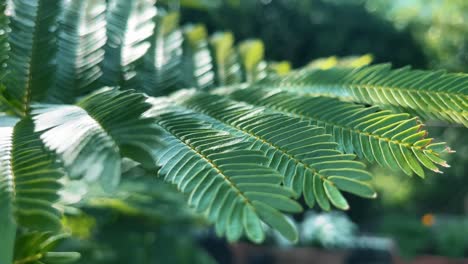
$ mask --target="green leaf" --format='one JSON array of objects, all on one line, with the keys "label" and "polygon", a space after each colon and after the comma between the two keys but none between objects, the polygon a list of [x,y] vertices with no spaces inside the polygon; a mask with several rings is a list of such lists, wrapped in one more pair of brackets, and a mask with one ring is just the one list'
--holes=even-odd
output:
[{"label": "green leaf", "polygon": [[302,207],[296,202],[282,195],[279,195],[271,193],[267,194],[266,193],[252,192],[247,192],[249,191],[245,192],[245,196],[253,200],[255,200],[259,201],[279,210],[286,211],[284,212],[297,213],[302,212]]},{"label": "green leaf", "polygon": [[285,217],[285,216],[280,213],[272,207],[260,202],[254,201],[253,203],[256,209],[256,210],[263,220],[263,221],[282,234],[287,239],[292,242],[297,242],[298,238],[298,234],[296,229],[294,225],[289,221]]},{"label": "green leaf", "polygon": [[331,183],[328,181],[324,181],[323,185],[327,196],[330,200],[333,205],[340,209],[345,210],[349,209],[349,206],[346,200],[342,195],[338,189]]},{"label": "green leaf", "polygon": [[419,161],[414,157],[412,152],[406,148],[404,148],[400,146],[400,150],[405,158],[406,161],[412,170],[413,171],[419,176],[422,178],[426,177],[425,176],[423,168],[419,165]]},{"label": "green leaf", "polygon": [[[226,236],[228,240],[228,241],[233,242],[239,240],[242,235],[243,231],[243,207],[242,202],[238,201],[233,205],[233,209],[231,214],[229,216],[226,226],[228,226],[231,228],[226,229]],[[221,236],[224,230],[219,230],[221,231],[216,233]]]},{"label": "green leaf", "polygon": [[338,168],[340,169],[330,169],[322,170],[321,172],[324,176],[329,177],[336,176],[340,176],[358,180],[359,181],[369,181],[373,178],[372,177],[369,172],[363,171],[364,170],[350,169],[342,169]]},{"label": "green leaf", "polygon": [[323,210],[328,211],[330,210],[330,203],[327,197],[324,189],[324,185],[322,184],[322,180],[319,175],[314,175],[313,183],[313,187],[314,193],[316,200],[319,205]]},{"label": "green leaf", "polygon": [[306,186],[303,188],[307,190],[308,191],[304,191],[304,198],[307,205],[311,208],[313,208],[315,204],[315,196],[313,190],[314,179],[314,175],[309,171],[306,171],[306,173],[304,176],[304,181],[303,185]]},{"label": "green leaf", "polygon": [[337,176],[333,176],[328,178],[335,186],[341,190],[366,198],[375,198],[378,196],[377,195],[373,189],[368,184],[349,178]]},{"label": "green leaf", "polygon": [[291,190],[275,184],[271,184],[259,183],[255,184],[255,183],[251,184],[247,183],[248,184],[239,184],[239,186],[243,188],[246,192],[256,192],[267,191],[271,193],[275,193],[283,196],[292,197],[295,193]]},{"label": "green leaf", "polygon": [[254,211],[250,206],[244,206],[243,222],[247,237],[256,243],[260,243],[264,241],[265,237],[264,231],[263,231],[260,220],[257,215]]}]

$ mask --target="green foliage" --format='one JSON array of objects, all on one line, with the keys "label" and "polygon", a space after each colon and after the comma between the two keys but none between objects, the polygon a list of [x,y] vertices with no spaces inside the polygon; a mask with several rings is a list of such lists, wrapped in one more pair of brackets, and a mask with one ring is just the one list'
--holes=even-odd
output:
[{"label": "green foliage", "polygon": [[[263,109],[228,100],[216,95],[198,94],[188,100],[185,104],[197,111],[205,113],[234,128],[237,134],[244,137],[243,142],[249,142],[251,149],[264,151],[269,159],[269,166],[285,175],[284,185],[293,189],[297,195],[303,193],[308,205],[312,208],[315,203],[314,192],[327,193],[323,201],[318,201],[320,206],[326,210],[330,209],[327,198],[333,202],[341,198],[339,192],[329,186],[335,177],[346,177],[356,179],[361,186],[371,188],[363,182],[371,179],[367,172],[362,169],[366,166],[358,162],[352,161],[355,155],[345,155],[336,150],[337,144],[333,142],[331,136],[325,133],[324,129],[316,126],[312,126],[306,121],[280,114],[269,113]],[[337,207],[343,209],[348,209],[342,201]],[[365,197],[365,193],[356,192]],[[376,195],[366,195],[371,198]],[[317,178],[317,187],[314,183]]]},{"label": "green foliage", "polygon": [[151,40],[151,46],[144,58],[144,63],[139,72],[141,84],[141,89],[147,94],[153,96],[164,95],[176,89],[180,86],[182,72],[178,70],[182,63],[183,45],[184,37],[183,39],[182,31],[179,27],[179,13],[175,12],[167,13],[162,9],[158,9],[158,14],[156,18],[156,22],[157,26]]},{"label": "green foliage", "polygon": [[264,46],[262,41],[258,40],[248,40],[243,42],[239,46],[239,54],[241,58],[242,65],[245,73],[245,77],[246,81],[251,82],[265,78],[265,72],[266,65],[263,61],[264,53]]},{"label": "green foliage", "polygon": [[468,80],[464,74],[451,73],[449,74],[442,71],[433,72],[417,70],[412,70],[408,67],[392,70],[389,65],[384,64],[353,69],[337,68],[328,70],[306,71],[298,71],[278,80],[270,79],[258,85],[271,88],[291,89],[300,94],[335,96],[348,99],[356,102],[374,104],[399,108],[422,117],[443,120],[468,126],[468,115],[466,103],[468,96],[467,84]]},{"label": "green foliage", "polygon": [[133,80],[136,74],[135,69],[140,60],[150,47],[150,42],[147,40],[152,36],[155,25],[153,19],[156,14],[156,9],[154,6],[154,0],[110,0],[108,4],[107,17],[107,40],[104,51],[105,55],[102,67],[104,73],[102,80],[106,85],[122,85]]},{"label": "green foliage", "polygon": [[[81,100],[75,105],[62,105],[40,104],[34,105],[32,113],[35,124],[35,130],[43,133],[41,137],[47,147],[60,155],[63,162],[71,178],[84,178],[91,182],[100,178],[103,187],[111,189],[118,185],[121,172],[121,156],[129,157],[149,167],[154,167],[155,162],[151,152],[159,143],[158,136],[159,132],[154,123],[154,119],[141,117],[142,113],[150,108],[143,95],[134,93],[130,91],[104,90],[93,94]],[[99,146],[98,151],[95,146]]]},{"label": "green foliage", "polygon": [[230,32],[219,32],[214,34],[210,39],[210,41],[212,48],[212,53],[215,61],[216,74],[217,82],[220,86],[240,83],[242,79],[242,73],[240,69],[240,64],[239,59],[234,47],[234,35]]},{"label": "green foliage", "polygon": [[27,113],[31,102],[45,99],[47,94],[47,90],[52,86],[56,68],[53,62],[56,54],[56,20],[60,10],[60,6],[58,1],[51,2],[46,0],[37,1],[21,0],[13,1],[15,8],[15,15],[11,17],[9,40],[11,51],[9,52],[8,67],[9,73],[5,82],[8,97],[12,106],[25,115]]},{"label": "green foliage", "polygon": [[232,136],[225,132],[208,128],[198,121],[185,114],[167,113],[160,115],[158,123],[170,134],[164,138],[169,147],[161,155],[159,162],[161,166],[159,173],[165,180],[176,184],[179,190],[189,194],[188,203],[201,213],[205,213],[210,221],[216,223],[216,230],[219,235],[226,234],[229,240],[235,241],[240,238],[243,232],[252,240],[256,242],[262,242],[264,238],[264,232],[261,225],[261,220],[281,232],[284,236],[293,241],[297,239],[296,231],[279,211],[294,212],[300,212],[302,207],[289,198],[293,196],[292,191],[280,185],[283,176],[278,172],[266,166],[268,161],[261,151],[243,149],[241,139]]},{"label": "green foliage", "polygon": [[57,72],[57,76],[55,84],[49,93],[50,101],[60,103],[73,103],[76,96],[82,95],[91,90],[95,84],[96,80],[101,77],[102,72],[99,66],[104,56],[104,51],[102,48],[106,42],[106,22],[105,18],[106,4],[106,0],[72,0],[64,3],[60,25],[60,31],[58,35]]},{"label": "green foliage", "polygon": [[[441,154],[452,151],[442,143],[433,143],[413,114],[466,125],[466,75],[404,69],[392,70],[386,65],[359,67],[351,63],[340,63],[325,71],[312,66],[288,73],[290,64],[265,61],[263,41],[250,39],[237,45],[231,32],[218,33],[210,37],[202,24],[178,25],[179,14],[156,7],[153,0],[67,1],[65,5],[39,0],[15,0],[11,17],[0,18],[1,32],[8,32],[7,21],[11,20],[9,39],[10,53],[0,34],[0,59],[8,57],[4,85],[0,121],[0,229],[5,236],[0,242],[1,263],[54,262],[74,260],[77,255],[70,253],[48,253],[52,233],[36,233],[44,230],[59,234],[61,211],[73,211],[73,207],[106,208],[123,215],[157,222],[163,214],[150,208],[158,206],[157,187],[169,182],[178,188],[161,189],[161,193],[180,192],[191,210],[214,224],[217,233],[234,242],[244,236],[258,244],[265,239],[265,223],[290,240],[296,241],[299,234],[284,214],[301,212],[302,207],[296,200],[302,196],[310,208],[317,204],[324,210],[350,208],[342,192],[373,199],[377,196],[370,183],[371,176],[357,157],[397,170],[425,177],[423,167],[439,172],[437,165],[447,166]],[[172,212],[181,208],[180,203],[173,203]],[[382,107],[410,113],[394,113]],[[168,92],[192,87],[172,94]],[[121,86],[110,89],[104,85]]]},{"label": "green foliage", "polygon": [[[2,234],[0,245],[2,252],[0,260],[5,263],[11,262],[11,256],[8,250],[12,251],[15,238],[16,225],[35,230],[48,230],[53,231],[60,230],[60,220],[61,214],[53,205],[59,199],[58,190],[62,187],[58,181],[64,174],[51,154],[45,150],[38,133],[34,133],[32,121],[28,118],[18,122],[14,119],[9,125],[0,127],[0,148],[2,158],[0,164],[0,208],[2,212],[0,219]],[[7,118],[2,117],[2,122]]]},{"label": "green foliage", "polygon": [[213,63],[208,46],[207,32],[205,27],[200,24],[195,25],[188,25],[183,28],[184,36],[184,50],[183,63],[182,65],[184,73],[182,77],[184,87],[196,87],[202,89],[206,89],[211,88],[214,83]]},{"label": "green foliage", "polygon": [[424,178],[424,172],[420,164],[436,172],[440,172],[436,165],[447,166],[446,162],[440,158],[440,151],[450,152],[450,149],[443,149],[445,145],[441,143],[432,143],[432,138],[426,138],[428,133],[422,129],[421,123],[415,118],[410,118],[408,114],[395,114],[388,111],[381,110],[377,107],[367,107],[326,97],[307,97],[279,91],[267,91],[256,89],[246,89],[235,92],[231,96],[236,99],[243,100],[252,104],[265,106],[290,115],[298,117],[325,128],[326,132],[334,136],[334,140],[339,144],[341,150],[347,153],[357,153],[360,158],[364,158],[371,162],[376,161],[379,165],[396,170],[401,170],[410,175],[414,172]]}]

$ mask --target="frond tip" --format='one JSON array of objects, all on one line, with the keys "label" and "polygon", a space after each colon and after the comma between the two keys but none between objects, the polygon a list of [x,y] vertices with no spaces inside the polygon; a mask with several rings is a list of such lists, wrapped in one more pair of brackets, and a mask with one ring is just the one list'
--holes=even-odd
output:
[{"label": "frond tip", "polygon": [[366,107],[362,105],[341,101],[334,98],[320,97],[306,97],[278,90],[272,91],[251,88],[234,92],[230,97],[256,105],[264,106],[270,109],[309,121],[313,124],[324,128],[334,139],[339,145],[341,150],[347,153],[357,153],[359,157],[364,158],[371,162],[375,162],[384,167],[388,167],[396,171],[400,170],[411,176],[413,172],[422,177],[425,175],[422,166],[436,172],[441,172],[436,165],[447,166],[446,162],[440,157],[442,153],[449,152],[444,143],[434,143],[432,138],[427,138],[428,133],[424,130],[417,118],[410,118],[408,114],[394,114],[386,110],[381,110],[377,107]]}]

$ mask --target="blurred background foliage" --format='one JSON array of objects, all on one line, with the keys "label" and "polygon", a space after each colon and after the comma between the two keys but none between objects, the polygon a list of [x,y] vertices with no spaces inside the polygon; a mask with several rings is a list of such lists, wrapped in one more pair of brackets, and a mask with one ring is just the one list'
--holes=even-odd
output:
[{"label": "blurred background foliage", "polygon": [[[468,1],[463,0],[219,0],[159,0],[157,4],[164,4],[170,10],[180,10],[182,23],[205,23],[210,34],[219,31],[230,30],[237,39],[259,38],[265,43],[265,58],[282,63],[271,66],[288,71],[291,66],[327,67],[336,65],[336,57],[368,55],[360,58],[359,63],[366,64],[370,62],[389,62],[398,67],[408,65],[423,69],[443,69],[456,72],[468,72]],[[73,249],[80,248],[83,256],[81,263],[215,263],[214,257],[221,263],[229,263],[227,244],[210,236],[202,219],[195,217],[185,205],[182,198],[167,190],[173,188],[151,178],[147,171],[131,167],[131,177],[148,177],[145,184],[131,180],[130,176],[123,183],[118,194],[108,197],[99,190],[82,190],[89,195],[82,201],[84,208],[79,211],[68,211],[65,223],[74,236],[64,247]],[[446,142],[458,152],[447,158],[452,167],[444,170],[444,174],[430,174],[424,181],[417,177],[410,178],[391,171],[376,167],[372,169],[375,176],[374,184],[380,195],[378,201],[369,201],[349,196],[351,210],[345,215],[325,215],[326,220],[336,218],[339,225],[349,228],[349,232],[336,232],[344,236],[331,241],[348,241],[350,232],[393,238],[401,254],[408,257],[424,254],[432,254],[456,257],[468,257],[468,138],[465,127],[451,127],[438,123],[428,123],[427,128],[432,136]],[[325,237],[312,237],[303,244],[318,247],[331,247]],[[316,219],[323,221],[324,217],[309,212],[309,217],[297,217],[296,222],[314,225]],[[273,238],[270,243],[281,246],[286,246]],[[78,183],[73,183],[70,188],[82,188]],[[67,197],[72,201],[82,197]]]},{"label": "blurred background foliage", "polygon": [[336,55],[341,56],[355,54],[371,53],[375,56],[376,62],[392,62],[395,66],[410,65],[420,68],[443,68],[455,71],[466,71],[468,67],[468,2],[464,0],[295,0],[216,0],[208,1],[186,0],[181,2],[184,21],[197,21],[207,24],[210,30],[232,30],[238,39],[253,37],[260,38],[266,43],[266,57],[276,60],[291,60],[294,66],[299,66],[314,58]]}]

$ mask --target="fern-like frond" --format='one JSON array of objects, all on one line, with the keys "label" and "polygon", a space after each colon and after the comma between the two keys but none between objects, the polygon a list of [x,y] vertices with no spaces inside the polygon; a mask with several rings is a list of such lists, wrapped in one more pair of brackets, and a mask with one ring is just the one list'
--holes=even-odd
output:
[{"label": "fern-like frond", "polygon": [[350,99],[356,102],[375,105],[392,106],[410,110],[424,117],[429,117],[462,124],[468,127],[468,75],[459,73],[446,73],[442,71],[431,71],[413,70],[408,67],[392,70],[390,65],[384,64],[353,69],[349,68],[334,68],[327,70],[318,70],[312,71],[304,70],[293,73],[285,78],[280,78],[266,80],[258,85],[263,87],[278,88],[302,94],[335,96]]},{"label": "fern-like frond", "polygon": [[252,40],[246,40],[240,43],[238,47],[239,52],[244,72],[244,79],[248,82],[252,82],[264,79],[267,74],[267,64],[264,60],[264,43],[260,40],[254,39]]},{"label": "fern-like frond", "polygon": [[221,86],[240,83],[242,82],[242,75],[241,66],[239,62],[239,56],[234,46],[234,35],[230,32],[219,32],[210,37],[210,42],[214,59],[215,70],[216,76],[217,85]]},{"label": "fern-like frond", "polygon": [[125,156],[151,167],[155,162],[152,155],[152,151],[159,143],[158,136],[159,134],[153,119],[141,116],[144,112],[150,108],[149,104],[145,102],[146,96],[128,91],[104,90],[86,97],[75,105],[49,105],[43,104],[35,105],[33,111],[36,131],[42,132],[41,137],[47,147],[59,154],[71,177],[82,177],[90,181],[100,178],[104,187],[113,188],[118,184],[121,173],[121,157]]},{"label": "fern-like frond", "polygon": [[141,83],[143,91],[152,96],[163,95],[175,90],[181,86],[182,77],[183,72],[181,70],[183,50],[183,38],[182,31],[179,26],[179,13],[175,12],[167,13],[159,7],[156,22],[156,26],[154,34],[151,39],[151,46],[144,58],[144,64],[139,74],[142,80]]},{"label": "fern-like frond", "polygon": [[102,79],[105,84],[110,86],[127,84],[134,79],[137,73],[136,68],[138,62],[150,48],[150,44],[149,39],[152,35],[155,27],[154,18],[156,14],[155,0],[110,0],[108,4],[107,19],[107,42],[105,46],[105,55],[103,63],[103,77]]},{"label": "fern-like frond", "polygon": [[90,91],[98,78],[103,74],[99,65],[104,57],[104,51],[103,47],[106,41],[106,22],[105,18],[106,4],[106,0],[71,0],[64,3],[63,9],[61,17],[58,38],[57,69],[57,79],[55,84],[48,94],[49,100],[53,102],[64,103],[73,103],[75,98]]},{"label": "fern-like frond", "polygon": [[15,249],[15,255],[13,264],[61,264],[74,263],[80,258],[80,254],[76,252],[55,252],[56,248],[69,236],[65,234],[54,235],[46,232],[28,232],[30,233],[23,234],[17,239]]},{"label": "fern-like frond", "polygon": [[[269,160],[267,165],[273,169],[278,170],[284,177],[284,185],[293,189],[297,195],[303,193],[308,206],[313,207],[316,200],[323,210],[330,210],[330,202],[338,208],[346,210],[349,206],[337,188],[346,191],[350,190],[334,184],[335,179],[361,186],[361,192],[351,192],[363,197],[374,198],[375,193],[366,181],[370,180],[371,176],[364,170],[365,165],[352,159],[356,157],[352,154],[344,154],[336,149],[337,145],[329,134],[325,134],[325,129],[316,126],[310,125],[310,121],[276,113],[270,113],[266,110],[243,103],[229,100],[219,96],[199,93],[185,101],[184,105],[210,116],[237,130],[235,133],[245,141],[249,143],[248,149],[263,151]],[[327,195],[326,189],[333,190],[334,196]]]},{"label": "fern-like frond", "polygon": [[263,222],[275,228],[287,238],[293,241],[297,240],[297,232],[280,211],[289,212],[298,212],[302,210],[301,206],[292,199],[293,191],[280,185],[283,177],[276,171],[266,166],[268,161],[261,151],[246,149],[240,138],[235,137],[226,132],[213,129],[201,121],[196,119],[190,114],[169,112],[158,115],[159,123],[167,133],[163,138],[168,146],[164,152],[160,152],[160,157],[159,161],[161,166],[159,173],[167,181],[176,184],[179,190],[188,194],[188,201],[197,211],[206,215],[209,220],[215,223],[218,235],[225,234],[230,241],[238,240],[244,232],[249,239],[258,243],[264,240],[264,231],[261,223]]},{"label": "fern-like frond", "polygon": [[184,34],[184,43],[183,70],[184,87],[195,87],[204,90],[211,88],[214,84],[215,78],[213,70],[213,59],[210,52],[208,44],[206,28],[200,24],[195,25],[187,25],[183,28]]},{"label": "fern-like frond", "polygon": [[6,117],[0,117],[0,124],[0,171],[0,229],[2,236],[0,240],[0,263],[11,263],[11,254],[13,245],[17,225],[38,230],[56,230],[60,228],[60,219],[61,213],[53,206],[59,197],[58,192],[62,185],[57,181],[63,176],[63,172],[55,161],[55,157],[46,151],[37,133],[34,133],[32,120],[19,121]]},{"label": "fern-like frond", "polygon": [[6,90],[8,98],[23,114],[27,113],[31,102],[44,99],[48,89],[52,86],[55,73],[55,69],[54,60],[56,52],[56,38],[55,34],[56,24],[56,19],[60,10],[60,1],[36,0],[13,0],[14,8],[11,18],[9,40],[11,50],[9,54],[8,65],[8,69],[9,73],[6,79]]},{"label": "fern-like frond", "polygon": [[371,162],[376,161],[379,165],[391,168],[395,170],[401,170],[410,175],[414,172],[422,177],[425,175],[421,165],[433,171],[440,172],[436,165],[448,166],[440,156],[442,152],[451,151],[442,143],[433,143],[433,138],[427,138],[427,131],[422,130],[422,124],[415,118],[410,118],[408,114],[394,114],[388,111],[381,110],[377,107],[366,107],[353,103],[340,101],[334,98],[320,97],[306,97],[286,92],[277,91],[267,91],[259,89],[247,89],[234,92],[231,96],[237,100],[248,102],[255,105],[264,106],[277,111],[307,120],[316,125],[325,128],[327,133],[332,134],[335,141],[339,143],[340,149],[348,153],[355,153]]}]

